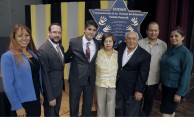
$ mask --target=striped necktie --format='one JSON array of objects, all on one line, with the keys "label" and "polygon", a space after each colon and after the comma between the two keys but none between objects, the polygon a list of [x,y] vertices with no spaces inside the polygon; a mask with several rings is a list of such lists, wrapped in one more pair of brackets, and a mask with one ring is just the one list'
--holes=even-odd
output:
[{"label": "striped necktie", "polygon": [[63,56],[61,52],[60,46],[57,46],[56,48],[59,55],[62,61],[63,61]]},{"label": "striped necktie", "polygon": [[86,49],[86,57],[89,62],[90,62],[90,47],[89,49],[90,42],[87,42]]}]

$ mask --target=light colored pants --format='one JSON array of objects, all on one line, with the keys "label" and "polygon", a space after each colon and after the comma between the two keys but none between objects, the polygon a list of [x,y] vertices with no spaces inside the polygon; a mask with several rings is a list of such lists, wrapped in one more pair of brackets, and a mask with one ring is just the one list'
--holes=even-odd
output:
[{"label": "light colored pants", "polygon": [[100,117],[115,117],[115,102],[116,100],[115,101],[116,97],[115,99],[116,93],[116,89],[114,88],[108,88],[100,87],[96,86],[96,90],[97,102],[97,116]]}]

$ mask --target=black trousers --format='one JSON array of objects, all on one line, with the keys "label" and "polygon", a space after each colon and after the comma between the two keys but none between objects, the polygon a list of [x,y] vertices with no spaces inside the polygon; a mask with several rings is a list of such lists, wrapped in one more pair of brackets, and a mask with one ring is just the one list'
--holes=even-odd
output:
[{"label": "black trousers", "polygon": [[11,111],[11,106],[9,101],[5,93],[6,92],[0,92],[0,117],[10,117]]},{"label": "black trousers", "polygon": [[154,98],[158,89],[159,84],[153,84],[155,85],[150,85],[148,86],[147,84],[145,90],[143,96],[144,94],[143,102],[143,106],[141,114],[141,116],[146,116],[144,117],[150,116],[151,110],[152,112]]},{"label": "black trousers", "polygon": [[83,97],[82,112],[81,116],[86,117],[90,117],[91,115],[91,111],[93,102],[94,86],[95,85],[90,84],[89,79],[87,83],[87,84],[82,86],[78,85],[77,87],[77,85],[75,86],[70,84],[70,100],[69,98],[70,102],[69,101],[70,105],[70,116],[73,117],[78,117],[79,111],[79,106],[81,94],[82,94]]},{"label": "black trousers", "polygon": [[56,106],[54,106],[54,107],[49,105],[49,102],[47,98],[45,96],[44,101],[44,105],[43,103],[44,107],[44,116],[47,117],[59,117],[59,113],[61,105],[62,96],[62,92],[61,95],[60,94],[57,98],[56,96]]},{"label": "black trousers", "polygon": [[117,88],[116,95],[116,109],[115,116],[118,117],[139,117],[140,110],[141,106],[141,101],[139,101],[135,100],[134,96],[133,95],[129,96],[124,95],[121,90],[120,92]]},{"label": "black trousers", "polygon": [[[41,107],[40,100],[36,100],[34,101],[26,102],[22,103],[22,105],[25,110],[27,114],[26,117],[40,117],[41,115]],[[17,117],[16,111],[11,111],[11,116],[13,117]]]}]

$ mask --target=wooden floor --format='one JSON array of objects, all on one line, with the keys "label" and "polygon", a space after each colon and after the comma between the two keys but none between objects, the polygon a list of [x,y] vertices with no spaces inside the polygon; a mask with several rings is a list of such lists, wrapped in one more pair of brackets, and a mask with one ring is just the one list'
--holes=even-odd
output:
[{"label": "wooden floor", "polygon": [[[191,80],[190,92],[186,95],[186,96],[184,100],[179,104],[176,112],[176,116],[179,117],[194,117],[194,73]],[[67,83],[66,84],[66,89],[64,93],[63,91],[62,104],[61,102],[60,116],[63,117],[69,117],[69,87]],[[161,116],[159,111],[160,101],[157,97],[154,101],[154,104],[153,109],[151,115],[151,117],[159,117]],[[95,107],[93,106],[92,110],[95,111]],[[96,113],[95,114],[93,111],[92,116],[95,116]],[[81,110],[81,103],[80,105],[80,112]],[[42,110],[42,117],[43,115],[43,108]]]},{"label": "wooden floor", "polygon": [[[67,81],[66,80],[65,91],[64,93],[63,91],[62,100],[61,107],[59,115],[61,116],[59,117],[69,117],[70,114],[69,109],[69,86]],[[82,105],[81,107],[82,99],[81,97],[80,104],[80,110],[79,110],[81,113],[81,109]],[[44,116],[43,111],[43,107],[41,108],[42,110],[41,116]],[[96,110],[94,106],[93,105],[92,111],[95,111]]]}]

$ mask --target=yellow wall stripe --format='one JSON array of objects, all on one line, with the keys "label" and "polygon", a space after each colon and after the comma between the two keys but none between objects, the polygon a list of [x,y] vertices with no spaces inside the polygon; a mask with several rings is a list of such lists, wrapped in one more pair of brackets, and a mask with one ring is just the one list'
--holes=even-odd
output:
[{"label": "yellow wall stripe", "polygon": [[129,0],[124,0],[124,1],[127,7],[128,1]]},{"label": "yellow wall stripe", "polygon": [[85,22],[84,18],[85,20],[85,2],[78,2],[78,36],[79,36],[83,35],[84,31],[84,26]]},{"label": "yellow wall stripe", "polygon": [[51,5],[50,4],[46,4],[45,7],[45,12],[46,16],[45,14],[46,18],[45,26],[46,30],[45,28],[46,33],[45,31],[45,37],[48,38],[48,27],[50,26],[51,22]]},{"label": "yellow wall stripe", "polygon": [[35,45],[37,45],[36,42],[37,44],[36,37],[36,17],[37,19],[36,12],[36,5],[32,5],[30,6],[31,14],[31,25],[32,37],[34,41]]},{"label": "yellow wall stripe", "polygon": [[[61,16],[62,34],[62,45],[64,46],[64,50],[67,51],[69,45],[68,38],[68,33],[67,35],[68,31],[68,3],[66,2],[62,2],[61,5],[61,13],[62,11]],[[69,71],[69,64],[67,64],[65,65],[64,74],[65,75],[64,78],[67,79],[68,79]]]},{"label": "yellow wall stripe", "polygon": [[101,9],[109,9],[108,5],[108,1],[100,0],[100,5]]}]

